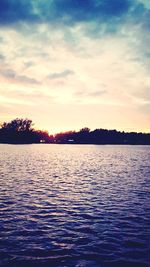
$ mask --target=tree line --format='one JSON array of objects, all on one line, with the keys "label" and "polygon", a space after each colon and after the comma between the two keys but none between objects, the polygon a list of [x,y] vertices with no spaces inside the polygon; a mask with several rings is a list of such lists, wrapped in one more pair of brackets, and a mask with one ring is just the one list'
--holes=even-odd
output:
[{"label": "tree line", "polygon": [[49,135],[48,131],[39,130],[35,130],[33,126],[34,126],[32,120],[26,119],[21,119],[17,118],[9,122],[5,122],[1,124],[0,129],[0,143],[20,144],[43,143],[69,144],[122,144],[145,145],[150,145],[150,133],[125,132],[121,132],[116,130],[98,129],[92,130],[92,131],[88,128],[83,128],[78,131],[71,131],[59,133],[54,135]]}]

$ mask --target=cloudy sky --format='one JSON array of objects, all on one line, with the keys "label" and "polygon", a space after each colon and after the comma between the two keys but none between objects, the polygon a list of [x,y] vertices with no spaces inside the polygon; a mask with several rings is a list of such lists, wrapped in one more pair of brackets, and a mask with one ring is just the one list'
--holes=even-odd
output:
[{"label": "cloudy sky", "polygon": [[150,131],[150,5],[150,0],[0,0],[0,122],[8,121],[17,117],[33,119],[37,128],[46,129],[51,133],[68,130],[77,130],[83,127],[116,129],[128,131],[141,131],[146,132]]}]

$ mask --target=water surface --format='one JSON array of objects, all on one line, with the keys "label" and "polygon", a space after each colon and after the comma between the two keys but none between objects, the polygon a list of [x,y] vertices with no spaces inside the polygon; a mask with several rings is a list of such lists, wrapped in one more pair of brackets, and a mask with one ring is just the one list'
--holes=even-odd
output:
[{"label": "water surface", "polygon": [[1,145],[0,150],[0,266],[23,267],[45,267],[50,266],[92,267],[123,266],[140,267],[149,266],[150,258],[150,248],[149,244],[150,232],[149,224],[150,220],[149,184],[150,170],[149,164],[150,160],[150,146],[121,146],[67,145]]}]

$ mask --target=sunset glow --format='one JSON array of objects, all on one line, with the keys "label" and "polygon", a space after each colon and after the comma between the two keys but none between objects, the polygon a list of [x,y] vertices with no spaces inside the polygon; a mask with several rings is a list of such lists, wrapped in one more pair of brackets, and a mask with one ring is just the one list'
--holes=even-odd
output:
[{"label": "sunset glow", "polygon": [[35,122],[35,128],[46,129],[51,133],[69,130],[77,130],[83,127],[115,129],[129,131],[141,131],[146,132],[150,131],[149,125],[150,117],[150,77],[149,73],[150,61],[150,41],[149,26],[150,5],[148,0],[118,0],[104,1],[96,0],[78,1],[58,0],[53,1],[44,0],[1,0],[0,6],[0,122],[7,121],[17,117],[30,118]]}]

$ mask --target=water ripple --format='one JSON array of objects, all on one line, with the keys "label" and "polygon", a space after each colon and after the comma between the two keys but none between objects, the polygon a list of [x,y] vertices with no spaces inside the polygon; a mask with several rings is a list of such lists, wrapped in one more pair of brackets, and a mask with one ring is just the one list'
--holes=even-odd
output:
[{"label": "water ripple", "polygon": [[47,267],[51,266],[62,267],[121,267],[148,267],[150,260],[150,248],[149,244],[150,232],[149,228],[150,218],[149,192],[150,162],[150,151],[148,146],[111,146],[75,145],[26,145],[22,146],[0,145],[0,266],[7,267]]}]

